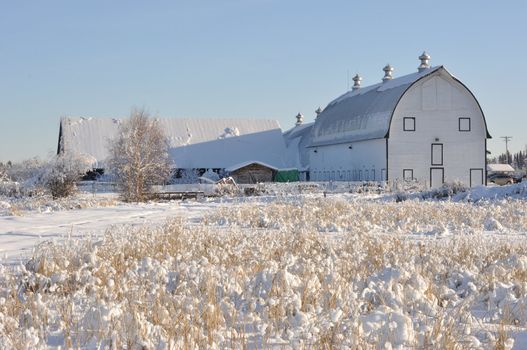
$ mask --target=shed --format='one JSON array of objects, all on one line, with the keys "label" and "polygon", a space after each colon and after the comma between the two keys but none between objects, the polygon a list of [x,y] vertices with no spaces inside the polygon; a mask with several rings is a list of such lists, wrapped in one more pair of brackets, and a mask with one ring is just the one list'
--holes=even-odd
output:
[{"label": "shed", "polygon": [[274,181],[277,182],[296,182],[300,181],[299,169],[294,168],[290,169],[281,169],[275,172]]},{"label": "shed", "polygon": [[487,171],[491,173],[511,173],[515,171],[515,170],[511,165],[507,164],[488,164],[487,167]]},{"label": "shed", "polygon": [[250,161],[238,164],[225,169],[230,175],[230,176],[234,178],[237,183],[246,184],[253,184],[261,182],[270,182],[273,180],[274,176],[278,169],[268,164],[257,161]]}]

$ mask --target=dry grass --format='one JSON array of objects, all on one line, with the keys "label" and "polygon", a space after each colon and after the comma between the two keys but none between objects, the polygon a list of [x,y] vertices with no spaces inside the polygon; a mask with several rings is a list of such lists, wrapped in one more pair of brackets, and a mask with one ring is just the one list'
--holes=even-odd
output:
[{"label": "dry grass", "polygon": [[[483,221],[492,211],[484,206],[405,202],[401,204],[312,200],[299,204],[277,203],[262,207],[249,205],[238,208],[224,208],[206,218],[204,225],[192,226],[182,219],[171,220],[161,227],[120,228],[108,233],[101,242],[69,241],[59,245],[42,245],[25,269],[17,271],[4,270],[0,282],[0,346],[29,348],[35,340],[45,345],[47,335],[60,333],[66,347],[154,348],[161,344],[174,349],[278,347],[370,349],[389,342],[392,346],[455,349],[478,348],[471,337],[479,339],[484,347],[502,348],[509,341],[505,329],[495,332],[494,340],[484,340],[479,333],[478,321],[470,315],[471,308],[486,305],[492,322],[526,327],[527,319],[516,311],[525,301],[527,275],[521,265],[527,258],[527,239],[482,235]],[[514,230],[525,221],[525,209],[512,208],[513,202],[503,202],[491,214],[508,230]],[[417,240],[410,236],[425,226],[432,230],[442,226],[465,233],[441,239],[421,237]],[[498,300],[491,296],[499,292],[517,292],[517,298]],[[499,301],[510,308],[505,315]],[[501,215],[513,216],[507,222]],[[405,325],[407,317],[413,321]]]}]

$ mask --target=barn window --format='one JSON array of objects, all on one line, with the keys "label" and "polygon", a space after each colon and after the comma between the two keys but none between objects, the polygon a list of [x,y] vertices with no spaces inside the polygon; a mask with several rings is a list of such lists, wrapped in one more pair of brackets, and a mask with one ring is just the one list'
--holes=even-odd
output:
[{"label": "barn window", "polygon": [[458,127],[460,132],[467,132],[471,131],[471,122],[470,118],[464,117],[459,117],[458,122]]},{"label": "barn window", "polygon": [[367,170],[365,170],[365,180],[369,180],[369,171]]},{"label": "barn window", "polygon": [[371,172],[371,180],[374,181],[375,181],[375,169],[372,169]]},{"label": "barn window", "polygon": [[359,170],[358,173],[358,180],[361,181],[362,181],[363,177],[362,179],[362,170]]},{"label": "barn window", "polygon": [[403,131],[415,131],[415,117],[404,117],[403,120]]},{"label": "barn window", "polygon": [[413,180],[413,169],[403,169],[403,179],[406,180]]}]

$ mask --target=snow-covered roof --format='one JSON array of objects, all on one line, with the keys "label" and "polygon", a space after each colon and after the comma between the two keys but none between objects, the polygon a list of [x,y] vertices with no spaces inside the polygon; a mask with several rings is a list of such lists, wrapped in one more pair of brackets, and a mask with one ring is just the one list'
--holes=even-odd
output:
[{"label": "snow-covered roof", "polygon": [[253,164],[257,164],[267,168],[269,168],[275,171],[279,169],[269,164],[260,161],[250,160],[237,164],[233,165],[225,169],[228,172],[232,172],[245,167]]},{"label": "snow-covered roof", "polygon": [[388,133],[392,114],[400,99],[411,85],[422,78],[440,70],[444,70],[443,66],[437,66],[377,84],[348,92],[329,103],[318,117],[314,126],[312,146],[344,142],[348,142],[379,138],[384,138]]},{"label": "snow-covered roof", "polygon": [[283,134],[286,146],[287,158],[290,165],[300,170],[309,170],[309,160],[308,147],[312,142],[312,130],[315,123],[311,122],[295,126],[287,131]]},{"label": "snow-covered roof", "polygon": [[507,164],[487,164],[487,169],[488,171],[497,172],[514,172],[515,170],[511,165]]},{"label": "snow-covered roof", "polygon": [[[224,119],[200,118],[158,118],[161,126],[168,138],[171,146],[170,154],[178,168],[224,168],[250,160],[255,160],[270,164],[279,168],[286,166],[285,145],[280,127],[276,120],[258,119],[238,119],[234,118]],[[97,166],[102,167],[109,154],[108,147],[110,140],[116,137],[122,119],[107,118],[66,117],[61,120],[59,146],[61,151],[92,156],[97,160]]]}]

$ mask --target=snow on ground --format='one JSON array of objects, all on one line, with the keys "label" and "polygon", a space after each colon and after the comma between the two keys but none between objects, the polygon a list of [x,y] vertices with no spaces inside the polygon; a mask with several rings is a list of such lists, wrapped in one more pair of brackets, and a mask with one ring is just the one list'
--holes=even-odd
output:
[{"label": "snow on ground", "polygon": [[[9,263],[27,259],[38,244],[48,240],[60,241],[69,237],[81,239],[92,235],[98,237],[102,236],[105,231],[117,225],[162,224],[170,217],[179,216],[190,218],[196,215],[200,215],[209,207],[214,207],[214,203],[186,201],[187,202],[176,202],[128,204],[116,201],[116,194],[98,195],[97,200],[90,198],[88,207],[85,195],[70,201],[69,205],[55,205],[38,200],[39,205],[35,205],[35,200],[30,204],[26,201],[25,206],[16,201],[18,207],[24,209],[17,209],[17,215],[0,215],[0,262]],[[0,205],[9,210],[12,206],[4,200]]]},{"label": "snow on ground", "polygon": [[524,349],[527,339],[527,183],[501,187],[477,188],[466,194],[453,186],[437,191],[384,193],[382,189],[347,184],[273,185],[259,188],[260,197],[221,198],[198,201],[108,205],[71,209],[66,205],[43,213],[33,209],[19,211],[19,216],[0,216],[0,247],[9,253],[0,269],[0,348],[126,348],[170,349],[189,348],[373,348],[396,349],[419,348]]}]

